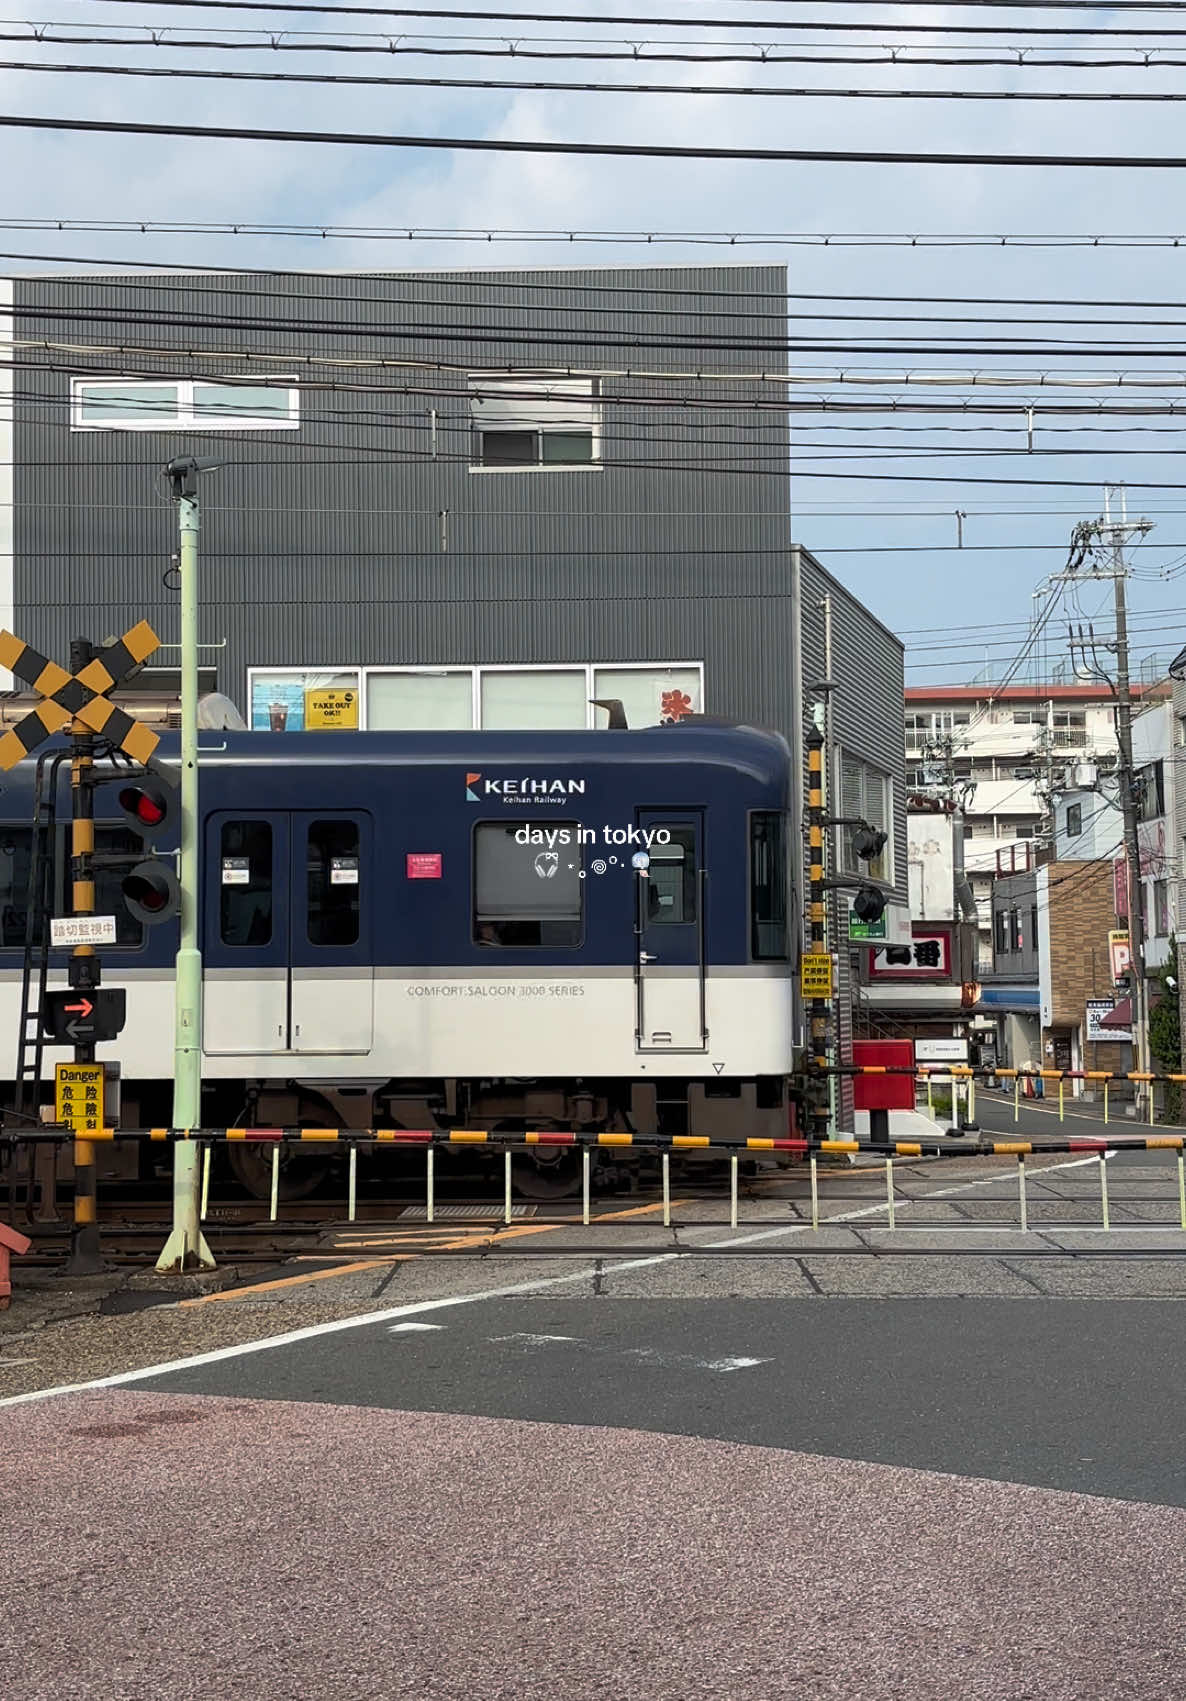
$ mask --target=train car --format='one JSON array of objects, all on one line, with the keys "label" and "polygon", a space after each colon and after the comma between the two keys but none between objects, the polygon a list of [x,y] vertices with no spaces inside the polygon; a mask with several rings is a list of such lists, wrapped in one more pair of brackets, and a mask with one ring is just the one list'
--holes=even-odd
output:
[{"label": "train car", "polygon": [[[698,722],[630,731],[204,734],[200,776],[203,1125],[449,1128],[785,1136],[792,1055],[791,883],[788,871],[789,746],[778,734],[756,728]],[[118,943],[102,947],[103,984],[126,987],[128,1019],[120,1039],[97,1052],[121,1064],[123,1125],[159,1125],[170,1121],[177,919],[146,927],[129,912],[120,885],[137,842],[120,818],[118,772],[96,789],[97,911],[118,916]],[[17,1042],[33,804],[33,762],[10,774],[0,795],[0,1029]],[[571,1188],[577,1163],[570,1150],[540,1146],[519,1167],[523,1191],[544,1197]],[[55,914],[67,913],[68,767],[60,782]],[[237,1178],[255,1193],[267,1188],[270,1162],[249,1145],[229,1149]],[[328,1159],[298,1155],[287,1160],[283,1191],[295,1197],[318,1183]],[[176,767],[177,738],[164,737],[156,760]],[[66,951],[52,955],[50,984],[65,984]]]}]

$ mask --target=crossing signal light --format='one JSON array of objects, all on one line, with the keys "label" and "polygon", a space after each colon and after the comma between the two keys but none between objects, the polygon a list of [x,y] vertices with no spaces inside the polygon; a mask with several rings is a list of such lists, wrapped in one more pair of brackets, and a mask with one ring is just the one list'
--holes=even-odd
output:
[{"label": "crossing signal light", "polygon": [[[146,774],[121,786],[117,799],[128,829],[141,840],[145,851],[151,853],[159,840],[176,840],[179,827],[178,797],[175,788],[155,774]],[[180,908],[180,888],[173,868],[154,854],[149,854],[131,868],[121,881],[121,891],[128,913],[143,926],[152,926],[174,918]]]},{"label": "crossing signal light", "polygon": [[143,925],[155,925],[174,917],[179,909],[180,891],[176,877],[169,864],[154,858],[140,862],[121,881],[121,889],[125,904],[130,914]]},{"label": "crossing signal light", "polygon": [[147,777],[125,785],[118,793],[118,801],[129,827],[142,838],[151,843],[163,836],[177,824],[177,809],[175,792],[169,786],[155,779]]},{"label": "crossing signal light", "polygon": [[863,825],[855,830],[852,841],[854,853],[860,860],[871,861],[878,857],[887,844],[887,834]]},{"label": "crossing signal light", "polygon": [[885,896],[877,887],[865,886],[858,889],[852,904],[853,912],[860,921],[868,923],[878,921],[882,916],[886,906]]}]

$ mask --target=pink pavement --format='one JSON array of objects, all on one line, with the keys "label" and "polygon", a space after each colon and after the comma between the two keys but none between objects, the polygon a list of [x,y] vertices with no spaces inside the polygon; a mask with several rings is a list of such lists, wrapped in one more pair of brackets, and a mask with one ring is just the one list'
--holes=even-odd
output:
[{"label": "pink pavement", "polygon": [[327,1405],[102,1390],[0,1409],[0,1528],[3,1534],[0,1688],[23,1701],[499,1701],[1048,1701],[1177,1701],[1186,1691],[1186,1649],[1181,1628],[1186,1511],[686,1437]]}]

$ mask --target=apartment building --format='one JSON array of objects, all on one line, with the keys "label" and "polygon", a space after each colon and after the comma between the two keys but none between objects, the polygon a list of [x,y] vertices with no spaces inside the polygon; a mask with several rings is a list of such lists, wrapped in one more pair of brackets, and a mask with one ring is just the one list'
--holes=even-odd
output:
[{"label": "apartment building", "polygon": [[[1117,749],[1113,698],[1106,688],[1087,684],[1016,684],[996,689],[990,686],[909,687],[905,693],[905,715],[908,809],[927,813],[937,796],[950,796],[963,808],[964,862],[976,902],[981,968],[988,971],[993,965],[992,884],[995,876],[1032,867],[1037,841],[1050,842],[1051,795],[1094,783],[1115,768]],[[1138,702],[1157,688],[1134,686],[1134,696]]]}]

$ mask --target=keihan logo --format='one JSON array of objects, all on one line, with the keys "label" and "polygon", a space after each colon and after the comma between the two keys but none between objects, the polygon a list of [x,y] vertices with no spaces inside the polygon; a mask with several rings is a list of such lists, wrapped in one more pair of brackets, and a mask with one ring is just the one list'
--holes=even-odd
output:
[{"label": "keihan logo", "polygon": [[467,772],[465,776],[467,801],[479,802],[494,798],[513,804],[538,802],[557,803],[565,798],[584,795],[586,782],[582,779],[569,779],[552,776],[487,779],[479,772]]}]

